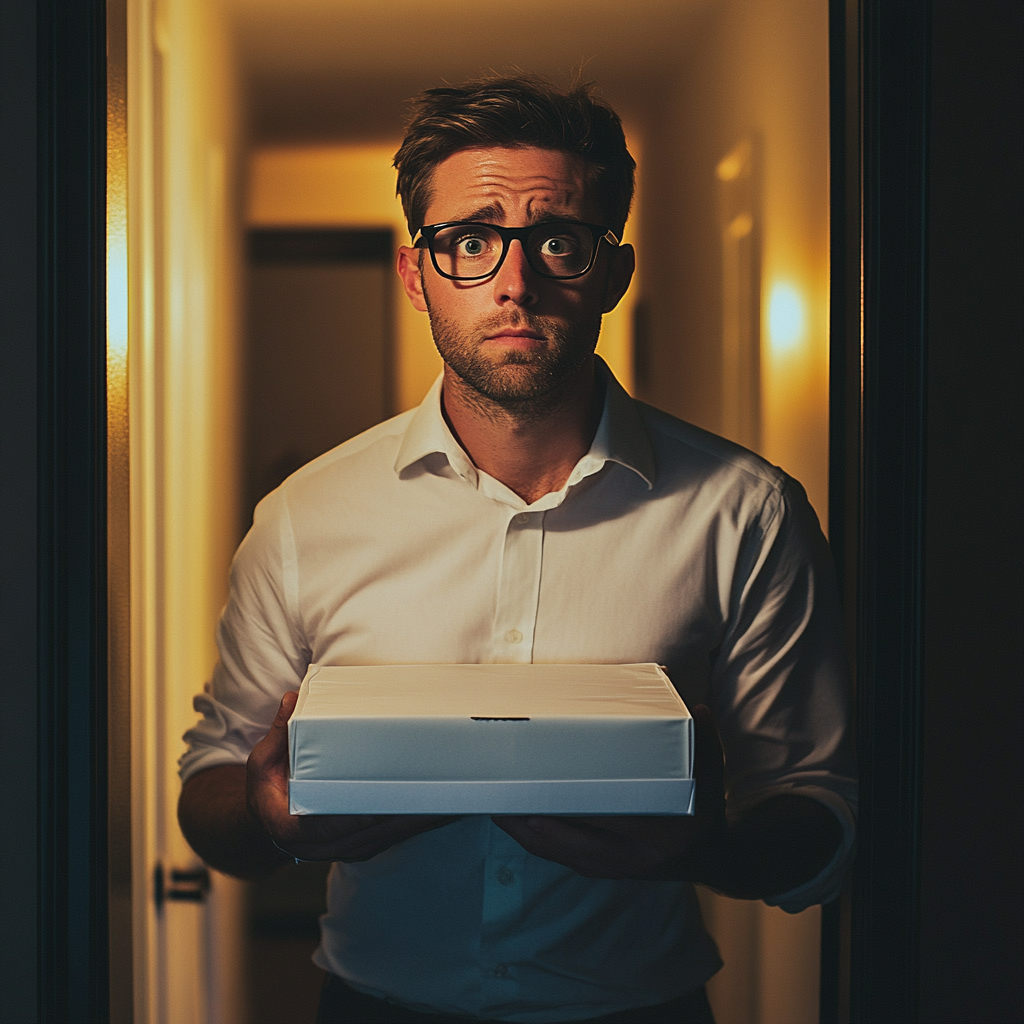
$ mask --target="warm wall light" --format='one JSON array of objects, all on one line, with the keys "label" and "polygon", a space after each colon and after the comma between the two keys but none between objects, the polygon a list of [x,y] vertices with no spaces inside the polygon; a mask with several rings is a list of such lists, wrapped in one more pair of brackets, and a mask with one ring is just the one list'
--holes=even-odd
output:
[{"label": "warm wall light", "polygon": [[745,173],[749,173],[749,167],[752,156],[752,142],[748,139],[744,139],[735,146],[732,151],[719,161],[716,167],[716,174],[720,181],[727,182],[734,181]]},{"label": "warm wall light", "polygon": [[799,291],[791,284],[779,282],[771,287],[768,305],[768,329],[770,346],[775,353],[788,352],[795,348],[804,336],[806,320],[804,301]]}]

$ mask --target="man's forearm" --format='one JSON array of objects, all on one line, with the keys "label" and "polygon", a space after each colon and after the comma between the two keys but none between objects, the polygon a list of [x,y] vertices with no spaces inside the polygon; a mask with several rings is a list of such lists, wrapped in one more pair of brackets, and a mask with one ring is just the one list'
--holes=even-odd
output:
[{"label": "man's forearm", "polygon": [[704,836],[683,857],[683,875],[725,894],[740,899],[761,899],[773,897],[809,882],[828,865],[842,842],[843,829],[835,815],[821,803],[809,797],[788,794],[774,797],[753,807],[723,829]]},{"label": "man's forearm", "polygon": [[198,773],[185,783],[179,800],[178,811],[179,823],[186,838],[192,847],[207,864],[221,872],[243,879],[259,878],[270,874],[286,860],[286,855],[274,847],[267,833],[250,815],[246,801],[246,765],[219,765]]}]

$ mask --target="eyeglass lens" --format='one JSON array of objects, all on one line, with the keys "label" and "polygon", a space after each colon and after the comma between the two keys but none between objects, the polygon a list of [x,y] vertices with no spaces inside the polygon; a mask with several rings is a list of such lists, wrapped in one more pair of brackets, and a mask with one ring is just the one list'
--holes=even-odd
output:
[{"label": "eyeglass lens", "polygon": [[[536,272],[553,277],[571,277],[583,273],[590,265],[596,243],[592,232],[586,226],[569,222],[552,222],[539,225],[529,233],[524,247],[528,261]],[[452,226],[438,231],[433,240],[432,248],[439,270],[456,278],[472,278],[486,276],[498,265],[503,251],[503,239],[498,232],[482,224]]]}]

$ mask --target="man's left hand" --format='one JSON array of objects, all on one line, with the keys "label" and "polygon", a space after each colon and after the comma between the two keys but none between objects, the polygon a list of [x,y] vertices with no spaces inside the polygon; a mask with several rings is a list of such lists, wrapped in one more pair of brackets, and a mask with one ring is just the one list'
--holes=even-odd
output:
[{"label": "man's left hand", "polygon": [[695,755],[694,774],[696,788],[694,816],[652,816],[494,817],[493,821],[531,854],[562,864],[587,877],[618,879],[672,879],[690,876],[687,854],[698,846],[714,845],[726,832],[723,751],[710,711],[705,705],[693,707]]}]

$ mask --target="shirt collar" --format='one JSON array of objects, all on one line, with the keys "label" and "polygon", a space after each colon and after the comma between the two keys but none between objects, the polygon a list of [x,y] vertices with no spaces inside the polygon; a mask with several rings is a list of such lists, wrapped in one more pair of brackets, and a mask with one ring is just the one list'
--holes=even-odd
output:
[{"label": "shirt collar", "polygon": [[617,463],[637,474],[646,483],[649,491],[653,486],[657,475],[654,454],[649,437],[641,419],[636,402],[619,383],[602,359],[597,356],[597,369],[605,384],[605,404],[596,435],[586,458],[592,457]]},{"label": "shirt collar", "polygon": [[435,453],[444,454],[453,470],[461,477],[476,486],[478,477],[476,468],[454,437],[441,412],[442,373],[437,378],[414,413],[407,427],[397,454],[394,469],[399,475],[416,463]]},{"label": "shirt collar", "polygon": [[[597,356],[597,371],[605,385],[604,406],[598,428],[591,446],[570,475],[566,488],[599,471],[608,460],[617,463],[637,474],[651,490],[656,478],[656,467],[652,448],[634,401],[622,387],[601,358]],[[476,468],[454,437],[441,412],[442,374],[437,378],[420,405],[415,411],[407,427],[394,464],[395,471],[400,475],[413,464],[435,453],[444,454],[454,472],[475,487],[479,478]]]}]

